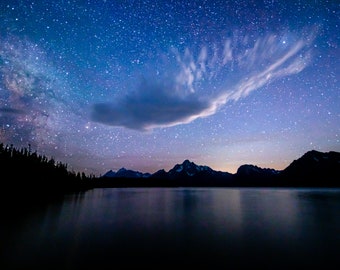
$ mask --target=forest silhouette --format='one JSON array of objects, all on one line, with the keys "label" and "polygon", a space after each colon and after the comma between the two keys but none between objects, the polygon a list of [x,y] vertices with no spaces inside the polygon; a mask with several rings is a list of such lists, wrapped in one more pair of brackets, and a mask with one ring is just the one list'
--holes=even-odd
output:
[{"label": "forest silhouette", "polygon": [[76,172],[68,170],[67,165],[54,159],[38,154],[37,151],[32,151],[30,146],[18,149],[12,145],[5,145],[0,142],[0,158],[2,190],[3,190],[1,199],[16,198],[16,200],[23,199],[27,202],[39,201],[49,199],[72,192],[80,192],[91,188],[91,181],[96,177],[93,175],[87,175],[83,172]]}]

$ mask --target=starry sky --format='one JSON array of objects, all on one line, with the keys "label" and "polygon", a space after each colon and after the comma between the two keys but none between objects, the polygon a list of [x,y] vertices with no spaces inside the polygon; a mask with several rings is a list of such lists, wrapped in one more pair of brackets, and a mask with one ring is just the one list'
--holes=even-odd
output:
[{"label": "starry sky", "polygon": [[99,176],[111,169],[115,171],[122,167],[152,173],[160,169],[168,170],[176,164],[188,159],[199,165],[207,165],[213,169],[235,173],[240,165],[251,164],[266,168],[283,169],[306,152],[313,149],[320,151],[340,151],[339,23],[340,5],[336,0],[304,1],[281,1],[277,0],[249,1],[132,1],[89,0],[85,1],[29,1],[1,0],[0,8],[0,142],[20,148],[31,145],[32,150],[67,164],[69,169]]}]

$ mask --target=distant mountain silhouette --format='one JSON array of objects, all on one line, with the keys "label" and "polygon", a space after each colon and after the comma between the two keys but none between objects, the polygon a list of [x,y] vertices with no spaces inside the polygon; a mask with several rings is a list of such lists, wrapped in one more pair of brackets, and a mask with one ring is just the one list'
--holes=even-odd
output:
[{"label": "distant mountain silhouette", "polygon": [[103,177],[99,178],[99,183],[111,186],[135,186],[211,186],[250,186],[254,187],[269,186],[273,187],[288,186],[296,187],[300,186],[331,187],[340,187],[340,153],[332,151],[323,153],[315,150],[311,150],[298,159],[293,161],[290,165],[283,170],[277,170],[269,168],[261,168],[255,165],[247,164],[240,166],[235,174],[220,171],[216,171],[207,166],[198,165],[186,159],[182,164],[177,164],[167,172],[163,168],[153,174],[144,174],[139,172],[128,170],[130,175],[132,175],[135,181],[131,181],[125,177],[120,176],[119,170],[117,173],[111,171],[107,172]]},{"label": "distant mountain silhouette", "polygon": [[111,170],[107,172],[102,176],[104,177],[121,178],[146,178],[150,176],[152,174],[148,173],[142,173],[138,171],[130,170],[123,168],[122,168],[115,172]]},{"label": "distant mountain silhouette", "polygon": [[320,186],[318,185],[327,186],[340,186],[340,153],[332,151],[328,152],[320,152],[315,150],[311,150],[298,159],[294,161],[279,174],[280,179],[283,183],[285,181],[291,184],[289,185],[308,186]]},{"label": "distant mountain silhouette", "polygon": [[276,170],[268,168],[261,168],[255,165],[247,164],[240,166],[235,174],[214,170],[207,166],[198,165],[188,160],[184,160],[182,164],[177,164],[168,171],[162,169],[152,174],[122,168],[115,172],[110,170],[101,177],[88,176],[81,172],[76,173],[68,170],[67,165],[31,151],[30,147],[19,149],[0,143],[0,165],[2,170],[1,181],[6,191],[1,198],[8,198],[14,196],[20,196],[26,198],[29,202],[35,198],[51,197],[69,192],[77,192],[98,187],[198,187],[300,187],[340,187],[340,153],[335,151],[327,152],[321,152],[314,150],[309,151],[294,161],[283,170]]},{"label": "distant mountain silhouette", "polygon": [[236,182],[243,186],[259,186],[277,185],[278,181],[277,180],[278,175],[282,172],[281,171],[273,169],[267,168],[261,168],[255,165],[245,164],[246,165],[241,165],[234,176],[235,182]]},{"label": "distant mountain silhouette", "polygon": [[171,169],[167,173],[163,174],[161,178],[160,177],[159,171],[151,175],[151,178],[157,179],[166,180],[172,183],[182,186],[206,186],[207,184],[215,186],[225,185],[229,180],[229,184],[231,184],[232,178],[232,174],[226,172],[216,171],[207,166],[197,165],[189,160],[185,160],[182,164],[177,164]]}]

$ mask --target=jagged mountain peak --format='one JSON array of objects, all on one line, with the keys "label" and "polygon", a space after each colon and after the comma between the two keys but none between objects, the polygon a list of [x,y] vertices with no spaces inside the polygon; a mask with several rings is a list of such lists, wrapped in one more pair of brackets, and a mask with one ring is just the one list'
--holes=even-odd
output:
[{"label": "jagged mountain peak", "polygon": [[187,159],[185,160],[180,164],[176,164],[182,166],[186,168],[194,167],[195,168],[205,168],[205,169],[209,168],[208,166],[204,165],[198,165],[195,163]]},{"label": "jagged mountain peak", "polygon": [[175,167],[178,166],[176,167],[180,166],[184,168],[194,167],[198,166],[198,165],[191,161],[187,159],[185,160],[181,163],[179,164],[177,164],[173,167]]},{"label": "jagged mountain peak", "polygon": [[174,177],[177,176],[191,176],[189,177],[195,176],[204,172],[212,172],[214,171],[210,168],[211,167],[198,165],[193,162],[189,161],[191,160],[185,159],[182,164],[177,164],[168,172],[170,176]]},{"label": "jagged mountain peak", "polygon": [[195,163],[190,161],[190,160],[187,159],[183,161],[182,165],[197,165]]},{"label": "jagged mountain peak", "polygon": [[137,171],[127,169],[123,167],[116,172],[110,170],[102,176],[104,177],[115,178],[143,178],[148,177],[151,175],[148,173],[144,173]]}]

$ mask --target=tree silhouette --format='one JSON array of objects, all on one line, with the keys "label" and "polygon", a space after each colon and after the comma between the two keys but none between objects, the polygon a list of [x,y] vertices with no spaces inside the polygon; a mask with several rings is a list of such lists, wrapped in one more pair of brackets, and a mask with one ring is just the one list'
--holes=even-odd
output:
[{"label": "tree silhouette", "polygon": [[39,155],[36,151],[32,152],[31,146],[29,143],[27,148],[16,149],[13,144],[7,145],[0,143],[0,158],[1,180],[2,187],[5,187],[4,197],[15,196],[34,197],[51,197],[69,192],[73,192],[82,191],[91,188],[91,180],[95,178],[93,175],[88,176],[83,172],[76,173],[67,169],[67,165],[58,161],[58,162],[53,158],[49,158],[44,155]]}]

